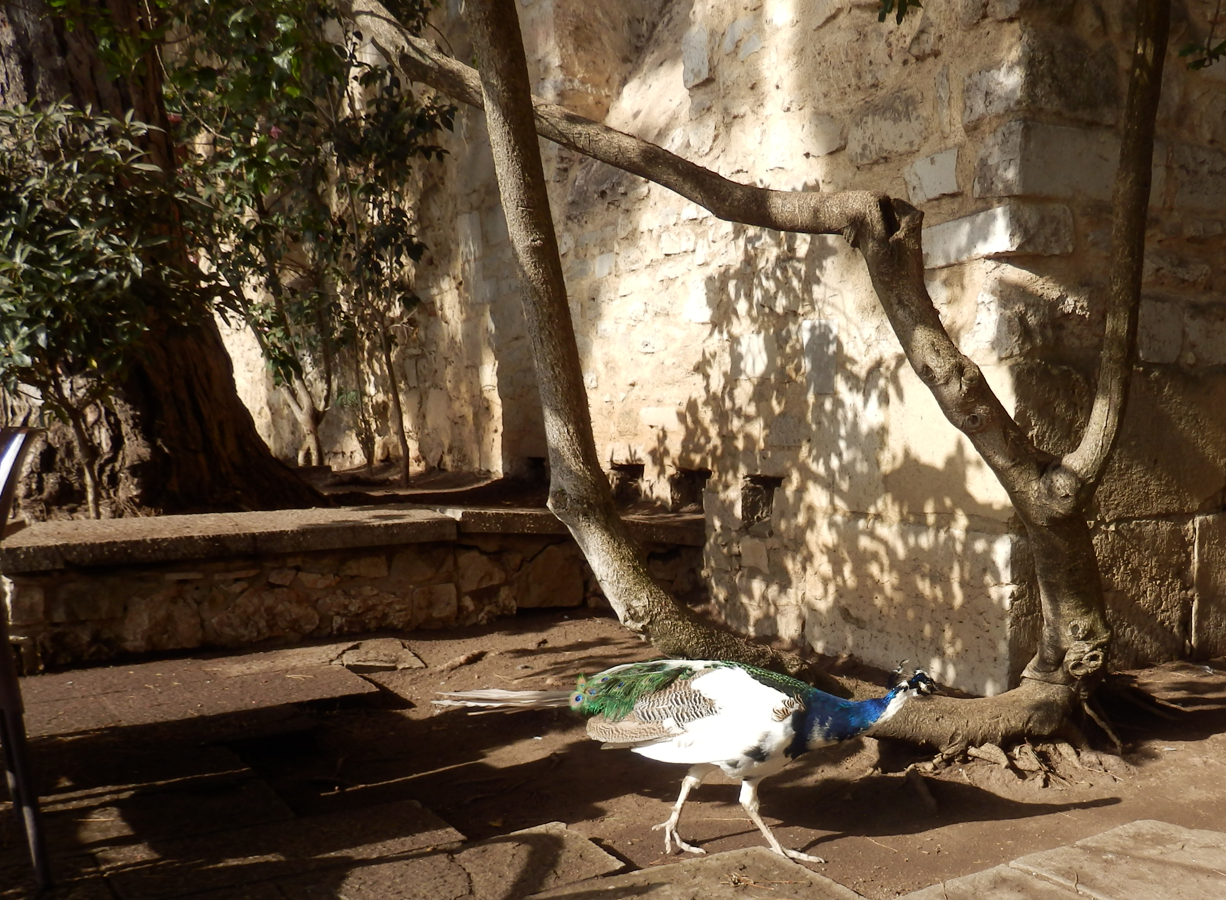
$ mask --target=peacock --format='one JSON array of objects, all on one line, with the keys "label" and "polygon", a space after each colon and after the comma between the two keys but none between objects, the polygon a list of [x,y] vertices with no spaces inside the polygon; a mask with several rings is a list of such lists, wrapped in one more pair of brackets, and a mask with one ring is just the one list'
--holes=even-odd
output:
[{"label": "peacock", "polygon": [[698,854],[706,852],[682,840],[676,830],[687,796],[718,768],[741,783],[739,803],[776,853],[796,860],[823,863],[821,858],[783,847],[759,815],[758,783],[806,752],[862,735],[897,714],[909,697],[934,693],[938,688],[926,673],[918,669],[910,678],[902,678],[882,697],[856,701],[839,698],[785,675],[730,661],[662,659],[614,666],[591,677],[580,676],[573,691],[514,691],[497,689],[442,693],[449,699],[433,701],[438,705],[508,710],[568,707],[586,716],[588,736],[603,742],[603,748],[627,748],[653,760],[690,765],[668,819],[653,829],[664,831],[665,852],[670,854],[674,843],[682,851]]}]

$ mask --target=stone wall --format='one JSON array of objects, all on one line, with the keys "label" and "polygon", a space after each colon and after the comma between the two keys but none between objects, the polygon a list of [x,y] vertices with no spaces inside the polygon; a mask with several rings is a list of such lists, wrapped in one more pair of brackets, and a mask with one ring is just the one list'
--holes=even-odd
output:
[{"label": "stone wall", "polygon": [[[323,510],[87,522],[39,523],[8,539],[0,553],[12,629],[27,671],[112,659],[127,655],[293,643],[306,639],[370,632],[483,624],[521,609],[605,605],[604,598],[576,545],[547,511],[488,513],[455,510],[451,515],[385,507],[343,511]],[[631,523],[648,542],[651,573],[671,592],[694,603],[703,600],[700,542],[688,524]]]},{"label": "stone wall", "polygon": [[[663,189],[543,142],[555,217],[600,453],[619,477],[639,477],[644,495],[668,503],[700,486],[707,522],[705,574],[730,623],[890,667],[906,657],[960,688],[991,694],[1014,680],[1032,652],[1037,619],[1026,548],[1003,490],[908,367],[872,292],[862,262],[841,238],[788,235],[723,222]],[[1108,214],[1131,25],[1124,0],[964,0],[930,5],[900,25],[877,23],[877,0],[521,0],[519,5],[536,91],[732,178],[779,189],[874,189],[908,199],[924,210],[929,290],[955,340],[979,364],[1002,400],[1046,446],[1062,450],[1084,415],[1096,367],[1109,239]],[[1164,84],[1140,332],[1141,357],[1119,451],[1099,493],[1095,524],[1121,664],[1226,651],[1226,593],[1217,574],[1226,488],[1226,274],[1226,66],[1193,72],[1172,52]],[[545,455],[536,389],[482,116],[462,109],[443,169],[432,173],[420,209],[430,251],[419,274],[421,347],[403,358],[409,408],[426,460],[510,473]],[[1172,48],[1203,35],[1211,3],[1195,0],[1177,7]],[[457,2],[450,2],[436,20],[458,59],[472,59]]]}]

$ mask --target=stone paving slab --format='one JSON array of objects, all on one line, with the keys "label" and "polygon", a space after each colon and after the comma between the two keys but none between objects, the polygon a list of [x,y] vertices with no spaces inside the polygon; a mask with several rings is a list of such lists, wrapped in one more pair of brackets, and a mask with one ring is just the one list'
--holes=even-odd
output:
[{"label": "stone paving slab", "polygon": [[211,835],[103,848],[94,855],[121,900],[152,900],[282,879],[348,864],[445,848],[464,841],[461,834],[414,801],[403,801],[344,813],[309,817],[237,829]]},{"label": "stone paving slab", "polygon": [[473,900],[520,900],[533,892],[620,871],[625,865],[581,835],[556,822],[475,843],[453,853],[439,853],[357,867],[342,873],[325,873],[278,884],[286,900]]},{"label": "stone paving slab", "polygon": [[79,732],[118,726],[136,726],[375,693],[378,687],[338,665],[329,664],[355,642],[272,651],[235,658],[186,659],[79,670],[55,675],[36,675],[21,679],[27,730],[32,737]]},{"label": "stone paving slab", "polygon": [[803,897],[807,900],[863,900],[861,895],[805,867],[790,861],[764,848],[750,848],[691,859],[671,865],[656,866],[625,874],[585,881],[531,895],[534,900],[619,900],[631,897],[649,896],[654,900],[744,900],[748,897]]},{"label": "stone paving slab", "polygon": [[77,853],[137,837],[147,842],[168,840],[293,819],[293,813],[266,783],[249,771],[243,773],[184,778],[171,783],[146,785],[134,790],[98,790],[74,792],[44,799],[41,804],[48,848],[54,856]]},{"label": "stone paving slab", "polygon": [[1226,896],[1226,834],[1185,828],[1151,820],[1142,820],[1078,842],[1073,845],[1026,856],[1012,862],[1012,867],[1099,900],[1221,900]]},{"label": "stone paving slab", "polygon": [[24,842],[18,843],[15,838],[0,848],[0,900],[30,900],[36,896],[41,900],[115,900],[106,883],[90,855],[80,855],[52,860],[51,865],[55,889],[47,894],[38,894],[28,853]]},{"label": "stone paving slab", "polygon": [[1024,856],[1004,866],[949,881],[906,895],[903,900],[976,900],[987,897],[1003,900],[1070,900],[1075,897],[1097,900],[1222,900],[1226,895],[1226,833],[1191,829],[1152,820],[1140,820],[1082,840],[1071,845]]},{"label": "stone paving slab", "polygon": [[1085,900],[1085,895],[1035,877],[1005,864],[971,875],[949,880],[906,895],[899,900]]}]

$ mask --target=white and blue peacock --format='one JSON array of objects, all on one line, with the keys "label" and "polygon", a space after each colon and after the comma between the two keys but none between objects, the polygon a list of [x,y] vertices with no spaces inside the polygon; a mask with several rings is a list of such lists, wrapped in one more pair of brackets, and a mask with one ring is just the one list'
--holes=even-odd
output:
[{"label": "white and blue peacock", "polygon": [[923,670],[896,684],[884,697],[856,701],[839,698],[792,678],[755,667],[725,661],[657,660],[615,666],[589,678],[580,676],[574,691],[512,691],[495,689],[448,693],[437,705],[508,709],[569,707],[587,717],[587,733],[608,748],[627,748],[653,760],[690,765],[668,820],[655,827],[664,831],[666,853],[671,853],[673,844],[690,853],[705,852],[678,837],[677,824],[689,793],[717,768],[741,783],[740,804],[776,853],[801,861],[824,862],[820,858],[783,847],[759,815],[758,784],[805,752],[860,736],[896,714],[911,696],[933,693],[938,688]]}]

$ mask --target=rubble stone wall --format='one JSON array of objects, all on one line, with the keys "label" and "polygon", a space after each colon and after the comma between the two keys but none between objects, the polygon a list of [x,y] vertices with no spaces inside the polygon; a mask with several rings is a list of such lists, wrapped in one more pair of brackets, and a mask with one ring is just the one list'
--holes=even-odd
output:
[{"label": "rubble stone wall", "polygon": [[[307,639],[380,631],[404,631],[486,623],[524,609],[607,605],[575,542],[561,534],[459,533],[449,540],[419,540],[364,547],[360,538],[340,546],[310,548],[315,539],[308,533],[293,552],[240,555],[200,552],[218,544],[222,529],[208,529],[207,517],[172,517],[191,530],[191,520],[206,521],[191,536],[198,552],[183,554],[162,539],[118,541],[91,564],[33,568],[20,558],[21,544],[3,548],[3,585],[13,636],[27,672],[143,654],[295,643]],[[704,601],[701,547],[648,541],[650,571],[663,587],[691,603]],[[73,532],[94,523],[45,523],[58,530],[56,547],[72,555]],[[389,516],[376,509],[365,513],[369,520]],[[557,520],[541,511],[547,528]]]}]

